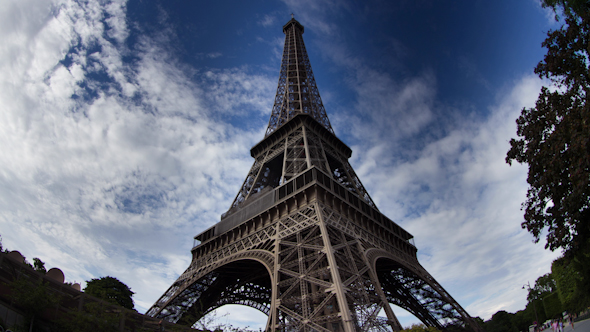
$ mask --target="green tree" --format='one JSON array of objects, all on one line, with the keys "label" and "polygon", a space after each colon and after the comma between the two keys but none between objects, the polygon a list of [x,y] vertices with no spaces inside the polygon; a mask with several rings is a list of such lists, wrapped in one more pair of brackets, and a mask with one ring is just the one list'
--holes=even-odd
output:
[{"label": "green tree", "polygon": [[535,299],[540,299],[547,295],[557,291],[556,283],[551,273],[548,273],[539,277],[535,282],[534,287],[530,289],[527,298],[529,302]]},{"label": "green tree", "polygon": [[560,316],[564,310],[564,308],[561,302],[557,291],[556,293],[549,294],[543,297],[543,304],[545,315],[549,319],[554,318]]},{"label": "green tree", "polygon": [[552,273],[556,281],[559,298],[565,309],[571,312],[577,312],[587,307],[590,303],[590,295],[586,292],[588,286],[582,273],[576,270],[576,265],[571,261],[575,259],[566,256],[556,259],[552,264]]},{"label": "green tree", "polygon": [[29,330],[33,329],[35,318],[37,317],[46,309],[54,307],[58,304],[59,299],[55,297],[55,294],[51,294],[46,284],[43,283],[42,280],[36,281],[22,277],[15,280],[9,284],[12,298],[24,314],[25,324],[29,326]]},{"label": "green tree", "polygon": [[481,317],[477,316],[478,317],[474,317],[475,322],[477,323],[480,329],[480,330],[485,331],[485,323],[483,319]]},{"label": "green tree", "polygon": [[102,299],[114,304],[116,304],[129,309],[133,309],[134,307],[132,296],[134,294],[129,287],[114,277],[107,276],[105,277],[97,278],[89,280],[83,291],[88,294]]},{"label": "green tree", "polygon": [[[547,54],[534,70],[542,78],[550,79],[555,87],[551,88],[543,87],[534,108],[524,108],[517,122],[517,131],[518,139],[511,139],[506,161],[510,164],[514,161],[528,164],[528,185],[527,199],[523,206],[525,212],[522,226],[534,235],[535,241],[538,242],[546,229],[547,248],[554,250],[560,248],[574,253],[590,235],[590,113],[588,99],[590,95],[590,72],[588,66],[590,58],[590,12],[586,10],[578,14],[571,11],[564,11],[565,24],[561,29],[549,32],[543,46],[547,48]],[[569,4],[573,1],[546,1],[546,3]]]},{"label": "green tree", "polygon": [[539,323],[540,324],[547,320],[548,318],[545,313],[543,299],[539,298],[528,303],[525,309],[526,311],[530,313],[530,325],[531,325],[535,322]]},{"label": "green tree", "polygon": [[71,332],[83,332],[90,331],[115,332],[119,331],[120,313],[108,311],[101,303],[88,303],[83,306],[82,310],[73,310],[59,320],[58,324],[60,331]]},{"label": "green tree", "polygon": [[6,248],[4,248],[2,242],[2,238],[0,234],[0,253],[9,253],[10,251]]},{"label": "green tree", "polygon": [[534,313],[532,313],[532,306],[529,311],[528,308],[524,310],[517,311],[512,317],[512,323],[516,328],[519,331],[528,331],[529,327],[534,320]]},{"label": "green tree", "polygon": [[512,319],[514,315],[502,310],[497,312],[492,316],[490,320],[485,322],[485,328],[487,332],[518,332],[517,327],[513,323]]},{"label": "green tree", "polygon": [[542,0],[541,2],[543,7],[549,7],[553,9],[556,14],[556,20],[558,20],[557,12],[560,10],[567,14],[572,15],[576,15],[580,16],[585,11],[589,10],[589,4],[587,0]]},{"label": "green tree", "polygon": [[45,267],[45,263],[41,260],[39,258],[35,257],[34,259],[33,257],[33,266],[35,270],[35,271],[40,272],[44,274],[47,272]]},{"label": "green tree", "polygon": [[435,327],[429,326],[431,327],[428,327],[423,324],[412,324],[410,327],[403,330],[401,331],[408,332],[440,332],[440,330]]}]

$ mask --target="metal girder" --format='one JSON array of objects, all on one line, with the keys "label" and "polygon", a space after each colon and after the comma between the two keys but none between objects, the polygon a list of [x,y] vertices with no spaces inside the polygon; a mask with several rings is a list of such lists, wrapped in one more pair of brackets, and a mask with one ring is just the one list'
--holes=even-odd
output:
[{"label": "metal girder", "polygon": [[[365,221],[372,221],[365,215],[351,211],[351,207],[320,194],[311,187],[306,190],[307,201],[297,205],[286,203],[291,207],[267,222],[269,226],[252,230],[219,249],[194,258],[195,262],[171,289],[172,294],[166,293],[162,301],[150,310],[150,315],[181,323],[192,324],[205,314],[225,304],[243,304],[257,309],[269,315],[268,330],[303,331],[368,331],[399,330],[400,326],[388,303],[395,304],[409,311],[427,325],[445,329],[453,325],[470,329],[471,319],[464,311],[419,264],[415,256],[408,252],[405,242],[392,242],[385,229],[371,235]],[[264,250],[259,249],[261,242],[253,242],[252,237],[260,238],[261,234],[271,234]],[[386,311],[388,318],[377,316],[382,308]],[[232,248],[241,248],[235,252]]]},{"label": "metal girder", "polygon": [[401,266],[395,262],[384,259],[377,262],[377,271],[381,284],[389,302],[407,310],[423,321],[428,322],[428,325],[435,326],[442,329],[450,325],[456,325],[460,326],[464,325],[461,313],[446,299],[433,288],[423,279],[411,271]]},{"label": "metal girder", "polygon": [[[210,273],[216,276],[215,282],[211,283],[207,289],[200,294],[198,302],[186,310],[182,317],[176,322],[187,325],[191,325],[203,316],[212,311],[226,304],[242,304],[259,310],[268,315],[270,310],[272,285],[271,284],[271,279],[266,269],[262,264],[258,264],[248,260],[240,260],[223,266]],[[204,279],[208,279],[205,275]]]},{"label": "metal girder", "polygon": [[325,127],[329,132],[334,133],[323,105],[315,80],[307,52],[303,40],[302,36],[304,29],[297,21],[293,19],[287,24],[283,30],[286,35],[282,59],[277,91],[268,127],[265,135],[268,136],[279,127],[288,122],[291,118],[300,113],[309,114],[317,121]]},{"label": "metal girder", "polygon": [[332,176],[335,180],[349,191],[377,210],[377,208],[343,153],[338,151],[337,147],[323,138],[327,135],[322,127],[314,129],[306,126],[303,121],[286,132],[280,137],[275,139],[278,141],[255,157],[255,161],[248,174],[229,211],[223,215],[228,215],[240,209],[258,196],[287,182],[291,179],[311,168],[315,167]]}]

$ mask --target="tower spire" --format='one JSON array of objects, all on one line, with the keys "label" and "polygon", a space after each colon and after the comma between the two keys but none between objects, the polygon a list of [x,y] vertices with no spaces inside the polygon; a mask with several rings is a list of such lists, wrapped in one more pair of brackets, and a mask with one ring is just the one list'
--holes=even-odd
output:
[{"label": "tower spire", "polygon": [[267,137],[278,128],[283,125],[298,114],[308,114],[325,127],[330,133],[334,134],[322,102],[314,77],[308,55],[303,40],[304,27],[295,19],[292,12],[292,19],[283,26],[283,32],[286,34],[277,91],[269,123],[266,133]]},{"label": "tower spire", "polygon": [[313,167],[321,170],[343,185],[354,195],[374,208],[377,208],[347,160],[353,151],[336,137],[327,116],[318,91],[302,37],[304,27],[293,18],[282,27],[286,37],[276,97],[265,138],[250,150],[255,161],[230,209],[223,217],[233,214],[270,190],[282,185]]}]

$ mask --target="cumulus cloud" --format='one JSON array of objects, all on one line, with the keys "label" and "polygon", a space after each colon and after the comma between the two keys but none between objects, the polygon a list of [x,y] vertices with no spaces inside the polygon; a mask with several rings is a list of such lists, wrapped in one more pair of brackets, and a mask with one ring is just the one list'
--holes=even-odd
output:
[{"label": "cumulus cloud", "polygon": [[[246,76],[246,68],[224,71],[195,72],[186,70],[167,49],[165,37],[154,40],[143,35],[131,51],[124,43],[130,32],[126,22],[125,1],[112,1],[107,3],[64,1],[48,4],[44,1],[12,2],[2,8],[2,39],[8,41],[0,52],[0,65],[3,75],[0,79],[1,136],[0,171],[0,223],[5,246],[42,259],[50,266],[62,267],[69,281],[82,281],[102,275],[114,275],[130,285],[136,293],[136,304],[141,311],[147,309],[189,264],[192,242],[190,236],[215,223],[228,207],[251,163],[247,150],[262,136],[264,122],[246,131],[235,127],[216,114],[218,110],[228,112],[235,107],[244,111],[259,110],[273,99],[270,78],[259,75],[247,84],[236,84]],[[136,60],[130,63],[123,58],[132,51]],[[225,104],[212,108],[217,100],[224,100]]]},{"label": "cumulus cloud", "polygon": [[[381,142],[373,140],[363,141],[353,148],[355,152],[353,164],[381,210],[415,236],[420,262],[471,314],[488,319],[498,310],[517,311],[525,306],[522,284],[548,272],[551,262],[558,254],[545,251],[543,246],[533,244],[531,236],[519,227],[523,217],[519,207],[526,194],[526,167],[520,165],[508,166],[504,160],[509,140],[515,133],[515,120],[523,106],[533,105],[541,85],[540,79],[526,77],[516,83],[490,111],[490,116],[485,119],[466,121],[440,138],[429,141],[421,148],[415,150],[413,158],[399,157],[389,151],[399,146],[391,143],[399,137],[395,134],[380,130]],[[381,125],[368,120],[365,129]]]},{"label": "cumulus cloud", "polygon": [[260,117],[267,118],[276,87],[276,82],[266,76],[250,73],[244,68],[232,68],[234,69],[220,70],[213,69],[205,71],[201,77],[204,89],[210,101],[209,108],[218,112],[239,116],[252,118],[253,114],[250,112],[244,112],[245,107],[252,108],[256,111]]}]

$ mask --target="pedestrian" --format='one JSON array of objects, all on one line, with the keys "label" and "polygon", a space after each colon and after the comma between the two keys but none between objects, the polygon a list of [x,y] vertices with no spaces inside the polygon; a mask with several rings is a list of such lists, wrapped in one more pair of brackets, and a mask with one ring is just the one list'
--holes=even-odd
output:
[{"label": "pedestrian", "polygon": [[574,329],[574,320],[572,316],[574,315],[570,314],[569,317],[569,321],[572,328],[573,331]]},{"label": "pedestrian", "polygon": [[559,320],[559,332],[564,332],[564,325],[563,320],[561,317]]}]

